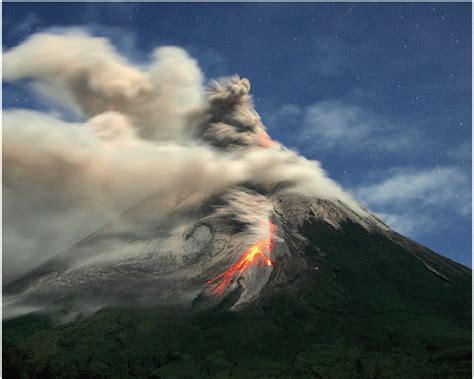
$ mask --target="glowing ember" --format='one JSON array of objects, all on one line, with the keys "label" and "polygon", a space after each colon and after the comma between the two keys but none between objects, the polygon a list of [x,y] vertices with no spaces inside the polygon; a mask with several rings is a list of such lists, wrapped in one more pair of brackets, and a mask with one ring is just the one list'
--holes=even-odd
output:
[{"label": "glowing ember", "polygon": [[259,143],[261,147],[267,148],[278,145],[278,143],[272,140],[270,136],[264,131],[260,131],[259,136]]},{"label": "glowing ember", "polygon": [[228,269],[217,276],[206,282],[206,285],[212,285],[212,292],[217,296],[221,296],[225,290],[232,282],[236,276],[240,275],[252,266],[272,266],[273,263],[270,257],[274,242],[273,234],[274,234],[275,227],[269,220],[269,238],[265,240],[260,240],[245,251],[241,256],[237,262]]}]

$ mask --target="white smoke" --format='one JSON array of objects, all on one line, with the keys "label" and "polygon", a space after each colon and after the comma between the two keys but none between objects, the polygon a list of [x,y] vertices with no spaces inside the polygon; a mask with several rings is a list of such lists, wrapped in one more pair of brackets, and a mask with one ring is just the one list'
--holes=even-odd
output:
[{"label": "white smoke", "polygon": [[[294,191],[323,198],[336,198],[361,211],[355,201],[325,175],[318,162],[308,160],[270,140],[261,121],[252,104],[248,80],[235,77],[212,82],[206,90],[203,84],[203,76],[195,60],[179,47],[162,47],[155,50],[151,64],[144,68],[133,65],[117,53],[107,39],[90,36],[83,31],[73,30],[61,34],[39,33],[3,54],[4,81],[31,80],[41,96],[47,96],[77,111],[84,121],[72,123],[42,112],[17,109],[3,111],[3,156],[4,276],[7,280],[51,257],[104,224],[121,218],[126,209],[153,194],[153,218],[164,220],[183,198],[205,199],[214,194],[231,193],[228,198],[231,208],[242,221],[255,226],[259,217],[270,212],[272,204],[263,197],[277,190]],[[235,187],[247,184],[261,193],[255,213],[246,200],[245,192],[236,192]]]}]

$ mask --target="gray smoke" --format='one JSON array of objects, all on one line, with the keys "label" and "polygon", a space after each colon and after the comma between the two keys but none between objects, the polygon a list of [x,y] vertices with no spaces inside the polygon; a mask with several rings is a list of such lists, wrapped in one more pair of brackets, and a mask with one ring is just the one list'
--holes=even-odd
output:
[{"label": "gray smoke", "polygon": [[[123,219],[124,211],[152,195],[154,200],[152,218],[165,221],[183,200],[197,204],[217,194],[223,195],[229,206],[219,212],[233,212],[236,218],[250,227],[253,235],[268,233],[266,219],[271,211],[271,203],[265,199],[276,191],[293,191],[321,198],[342,200],[358,212],[364,212],[350,196],[326,176],[318,162],[308,160],[272,141],[252,103],[249,81],[236,76],[213,81],[206,86],[197,62],[179,47],[161,47],[156,49],[148,66],[133,65],[118,54],[107,39],[90,36],[86,32],[75,29],[60,33],[41,33],[34,35],[18,46],[6,51],[3,56],[3,79],[7,81],[27,80],[40,96],[45,96],[76,112],[81,122],[68,122],[52,114],[22,109],[4,110],[3,115],[3,228],[4,279],[8,280],[52,257],[103,225]],[[243,185],[258,191],[261,195],[249,197],[246,192],[236,189]]]}]

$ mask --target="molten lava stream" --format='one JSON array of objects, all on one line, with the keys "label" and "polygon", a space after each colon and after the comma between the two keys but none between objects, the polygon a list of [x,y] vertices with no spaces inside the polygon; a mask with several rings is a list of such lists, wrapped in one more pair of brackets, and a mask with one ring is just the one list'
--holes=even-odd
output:
[{"label": "molten lava stream", "polygon": [[224,272],[206,282],[206,285],[212,285],[212,291],[214,295],[221,296],[227,287],[231,284],[235,277],[242,274],[252,266],[259,266],[263,267],[264,265],[271,266],[273,265],[270,255],[273,247],[273,235],[275,227],[269,220],[269,229],[270,231],[268,239],[259,241],[246,250],[241,256],[237,262]]}]

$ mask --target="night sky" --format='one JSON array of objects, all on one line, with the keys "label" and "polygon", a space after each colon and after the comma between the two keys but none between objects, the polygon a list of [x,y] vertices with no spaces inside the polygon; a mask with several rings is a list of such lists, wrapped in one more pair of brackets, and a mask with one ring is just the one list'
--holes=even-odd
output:
[{"label": "night sky", "polygon": [[[3,48],[15,46],[33,33],[71,26],[86,28],[91,34],[109,37],[119,51],[135,64],[146,64],[153,49],[158,46],[175,45],[185,48],[199,63],[207,78],[237,74],[250,80],[255,104],[271,136],[309,158],[321,161],[328,174],[395,229],[440,253],[471,267],[471,4],[467,3],[331,3],[302,3],[298,4],[268,3],[203,4],[117,3],[106,4],[30,3],[3,3]],[[15,107],[54,110],[20,84],[4,84],[3,108]]]}]

